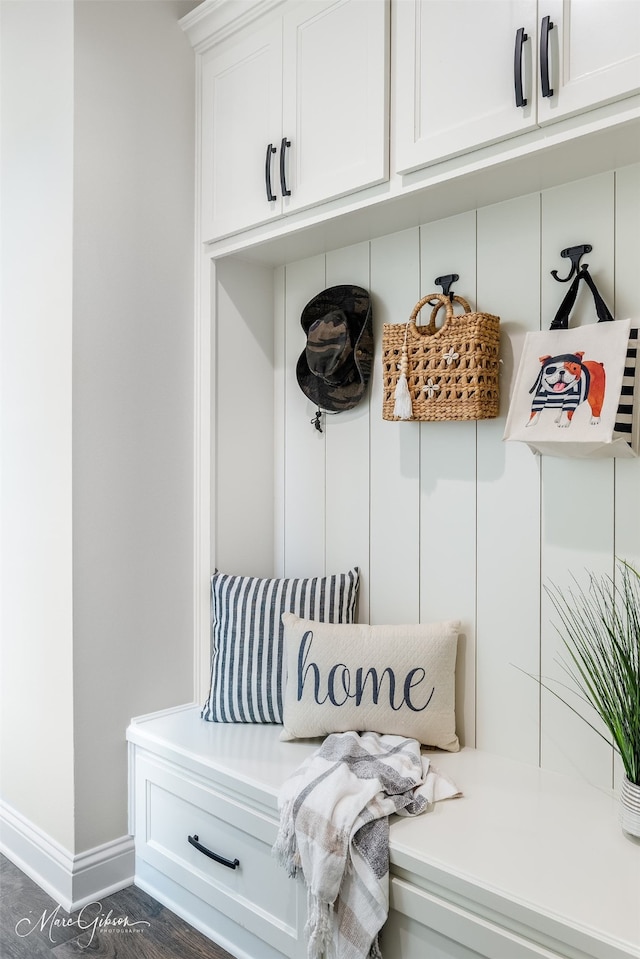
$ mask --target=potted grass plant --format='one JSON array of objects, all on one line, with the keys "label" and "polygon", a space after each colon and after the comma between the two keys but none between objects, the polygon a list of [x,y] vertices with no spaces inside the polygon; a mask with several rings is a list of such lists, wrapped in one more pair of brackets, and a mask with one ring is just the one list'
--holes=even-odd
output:
[{"label": "potted grass plant", "polygon": [[[608,731],[621,758],[625,773],[621,793],[621,824],[624,832],[640,838],[640,573],[625,561],[617,563],[617,577],[590,575],[586,589],[578,585],[562,591],[556,586],[545,588],[561,621],[556,626],[562,640],[567,657],[561,664],[582,696],[593,708]],[[596,733],[609,742],[607,735],[590,722],[555,691],[545,686],[554,695],[580,716]]]}]

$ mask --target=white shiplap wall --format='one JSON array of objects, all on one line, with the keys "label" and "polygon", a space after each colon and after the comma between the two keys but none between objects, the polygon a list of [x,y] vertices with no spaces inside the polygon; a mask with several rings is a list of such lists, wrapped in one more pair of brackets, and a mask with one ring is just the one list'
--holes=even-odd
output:
[{"label": "white shiplap wall", "polygon": [[[425,621],[445,617],[461,618],[464,627],[458,674],[458,719],[463,742],[530,763],[578,775],[603,786],[613,785],[613,750],[519,669],[550,677],[558,676],[558,645],[543,587],[548,580],[565,585],[571,572],[583,578],[585,568],[612,573],[615,554],[640,563],[640,460],[594,461],[537,458],[521,445],[501,442],[509,393],[525,331],[547,326],[566,289],[551,278],[550,269],[566,272],[558,253],[566,246],[589,241],[594,249],[587,259],[600,289],[617,316],[640,316],[640,167],[634,166],[474,211],[278,268],[275,272],[275,573],[289,575],[317,574],[359,565],[363,575],[359,619],[376,623]],[[475,423],[391,423],[381,420],[381,338],[383,322],[403,322],[420,296],[432,291],[436,275],[459,272],[457,290],[479,308],[502,316],[502,401],[499,419]],[[325,419],[322,435],[309,423],[315,410],[298,389],[294,365],[305,343],[299,320],[305,303],[321,289],[344,281],[364,285],[373,295],[376,360],[368,397],[353,411]],[[576,322],[592,321],[591,300],[581,291]]]},{"label": "white shiplap wall", "polygon": [[[567,584],[572,573],[584,581],[586,569],[612,573],[616,554],[640,564],[640,460],[588,461],[535,457],[525,446],[501,441],[508,400],[525,333],[548,325],[566,288],[553,281],[550,270],[567,271],[558,253],[566,246],[589,241],[594,251],[586,258],[607,302],[618,317],[640,317],[640,166],[633,166],[423,225],[274,269],[234,259],[217,264],[212,367],[215,371],[211,417],[215,499],[212,505],[212,567],[258,575],[313,575],[358,565],[362,571],[359,619],[376,623],[460,618],[463,625],[457,672],[458,727],[464,743],[610,786],[619,773],[610,748],[525,673],[561,680],[559,645],[543,583]],[[476,423],[390,423],[382,420],[381,343],[383,322],[404,322],[418,298],[434,289],[434,277],[450,271],[461,275],[456,289],[480,309],[501,316],[502,398],[500,418]],[[368,396],[354,411],[324,418],[322,435],[310,423],[315,411],[298,387],[294,369],[305,342],[299,319],[305,303],[323,288],[350,282],[369,288],[373,297],[376,355]],[[575,322],[593,322],[593,308],[586,290],[580,293]]]}]

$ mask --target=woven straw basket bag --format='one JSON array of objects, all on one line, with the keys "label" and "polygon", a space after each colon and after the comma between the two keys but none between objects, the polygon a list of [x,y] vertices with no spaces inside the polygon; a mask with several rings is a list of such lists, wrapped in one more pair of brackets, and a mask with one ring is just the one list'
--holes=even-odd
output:
[{"label": "woven straw basket bag", "polygon": [[[455,314],[450,296],[434,292],[416,303],[407,324],[383,324],[383,419],[425,421],[477,420],[497,417],[499,408],[499,317],[488,314],[472,312],[466,300],[456,295],[452,299],[463,307],[465,313]],[[416,320],[423,306],[435,302],[429,323],[418,327]],[[441,327],[436,326],[437,313],[444,307],[446,315]]]}]

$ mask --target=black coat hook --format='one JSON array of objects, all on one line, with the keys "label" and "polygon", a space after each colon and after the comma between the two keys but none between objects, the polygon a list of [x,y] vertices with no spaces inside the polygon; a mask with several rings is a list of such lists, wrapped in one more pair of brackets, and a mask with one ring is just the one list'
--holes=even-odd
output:
[{"label": "black coat hook", "polygon": [[435,279],[435,284],[442,287],[444,295],[448,295],[451,301],[453,298],[454,294],[451,290],[451,285],[459,280],[459,274],[449,274],[447,275],[442,275]]},{"label": "black coat hook", "polygon": [[583,244],[562,250],[560,255],[564,258],[569,258],[571,261],[571,269],[567,277],[560,278],[556,270],[552,270],[551,273],[555,280],[562,283],[567,282],[577,273],[582,269],[587,269],[589,264],[580,265],[580,259],[587,253],[591,252],[593,248],[590,244]]}]

